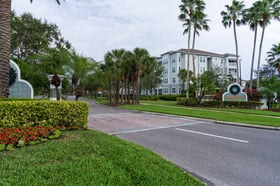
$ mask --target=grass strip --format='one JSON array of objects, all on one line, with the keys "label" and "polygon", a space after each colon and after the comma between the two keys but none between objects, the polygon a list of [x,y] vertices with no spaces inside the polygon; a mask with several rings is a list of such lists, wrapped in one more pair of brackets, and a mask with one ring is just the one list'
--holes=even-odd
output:
[{"label": "grass strip", "polygon": [[263,110],[244,109],[232,108],[219,108],[201,107],[189,107],[182,105],[177,105],[177,102],[175,101],[141,101],[141,104],[157,105],[174,106],[179,107],[183,107],[188,109],[192,109],[199,110],[197,109],[204,110],[213,110],[218,111],[233,112],[242,113],[251,114],[260,115],[273,116],[280,117],[280,113],[279,112],[275,112]]},{"label": "grass strip", "polygon": [[119,107],[129,109],[146,111],[162,113],[194,117],[203,118],[217,120],[231,122],[235,122],[242,123],[259,125],[268,126],[275,126],[279,127],[280,125],[280,118],[266,117],[259,115],[250,115],[246,113],[222,112],[224,111],[219,112],[208,110],[196,109],[198,110],[192,109],[188,109],[181,107],[176,107],[157,105],[124,105]]},{"label": "grass strip", "polygon": [[113,136],[109,136],[103,133],[89,130],[82,130],[78,131],[70,131],[64,132],[62,138],[34,146],[18,149],[11,152],[0,152],[0,185],[66,185],[145,185],[203,185],[203,184],[172,163],[165,160],[158,155],[140,146],[125,141]]}]

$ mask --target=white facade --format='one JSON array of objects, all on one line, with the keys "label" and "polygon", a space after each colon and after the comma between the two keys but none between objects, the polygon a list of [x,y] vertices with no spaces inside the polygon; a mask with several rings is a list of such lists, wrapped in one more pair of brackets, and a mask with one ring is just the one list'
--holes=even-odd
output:
[{"label": "white facade", "polygon": [[[188,59],[188,49],[181,49],[176,51],[172,51],[162,54],[158,59],[158,64],[162,65],[164,68],[162,80],[162,83],[157,86],[154,93],[158,95],[165,94],[180,94],[182,89],[186,89],[185,88],[182,81],[178,76],[180,69],[187,69]],[[231,54],[218,54],[205,51],[197,50],[191,50],[190,60],[189,66],[189,70],[193,72],[193,66],[195,67],[195,71],[196,77],[211,69],[218,69],[222,76],[226,77],[230,74],[233,78],[233,81],[235,81],[237,77],[237,66],[236,59],[235,55]]]}]

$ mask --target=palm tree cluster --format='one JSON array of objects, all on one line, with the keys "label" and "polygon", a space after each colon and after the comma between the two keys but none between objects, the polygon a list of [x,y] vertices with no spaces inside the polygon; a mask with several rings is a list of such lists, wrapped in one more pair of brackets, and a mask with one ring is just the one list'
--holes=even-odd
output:
[{"label": "palm tree cluster", "polygon": [[[197,34],[199,37],[199,31],[204,30],[208,31],[209,27],[208,23],[210,20],[206,18],[207,16],[204,11],[205,11],[205,2],[202,0],[181,0],[181,4],[182,3],[179,7],[181,13],[179,16],[179,20],[183,22],[183,27],[185,27],[183,34],[187,34],[188,36],[188,50],[187,71],[186,84],[187,82],[186,91],[186,97],[188,100],[189,96],[190,75],[190,68],[189,70],[190,60],[190,54],[191,36],[193,33],[192,44],[192,49],[194,49],[196,36]],[[196,76],[196,72],[195,65],[194,54],[192,59],[193,63],[193,75]]]},{"label": "palm tree cluster", "polygon": [[[100,67],[103,73],[103,77],[107,79],[107,87],[109,100],[111,105],[113,102],[113,96],[115,100],[114,104],[119,104],[130,103],[131,100],[133,104],[140,104],[140,94],[142,89],[141,84],[142,80],[146,77],[150,77],[151,82],[155,75],[157,75],[158,84],[159,83],[162,70],[158,65],[157,61],[155,57],[151,57],[149,53],[146,49],[142,48],[136,48],[132,51],[128,51],[124,49],[117,49],[110,51],[106,53],[104,59],[105,63]],[[156,86],[155,84],[152,85]]]},{"label": "palm tree cluster", "polygon": [[256,44],[258,32],[258,28],[259,26],[262,30],[259,46],[257,65],[257,83],[256,88],[259,88],[259,76],[262,48],[264,37],[265,29],[270,23],[272,19],[280,20],[280,0],[259,0],[253,3],[253,5],[249,8],[245,8],[244,1],[233,0],[231,5],[225,5],[227,11],[222,11],[221,14],[223,18],[222,22],[225,27],[229,27],[233,25],[234,34],[236,51],[237,71],[237,82],[239,82],[239,78],[241,80],[239,73],[238,57],[238,48],[237,35],[236,26],[243,24],[249,24],[250,29],[254,31],[253,50],[252,55],[251,66],[250,79],[250,83],[249,88],[252,89],[253,85],[253,76],[255,61]]}]

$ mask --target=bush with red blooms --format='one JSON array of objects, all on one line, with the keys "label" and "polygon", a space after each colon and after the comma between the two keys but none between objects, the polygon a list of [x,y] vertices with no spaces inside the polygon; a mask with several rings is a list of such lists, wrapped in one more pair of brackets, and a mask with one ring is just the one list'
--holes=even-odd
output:
[{"label": "bush with red blooms", "polygon": [[59,131],[64,129],[65,128],[57,127],[47,127],[40,126],[36,127],[28,127],[10,128],[0,129],[0,151],[9,150],[13,148],[20,147],[27,145],[31,145],[45,141],[49,139],[57,138],[61,136],[61,131]]}]

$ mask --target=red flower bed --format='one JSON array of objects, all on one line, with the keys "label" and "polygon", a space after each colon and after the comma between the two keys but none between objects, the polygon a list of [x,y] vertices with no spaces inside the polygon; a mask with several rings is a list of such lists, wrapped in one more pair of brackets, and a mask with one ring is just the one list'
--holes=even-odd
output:
[{"label": "red flower bed", "polygon": [[28,127],[12,128],[0,129],[0,145],[4,145],[6,150],[6,147],[9,145],[16,147],[20,141],[25,144],[28,144],[33,141],[43,141],[44,137],[46,139],[50,136],[54,134],[55,130],[59,129],[61,128],[50,127],[46,127],[41,126],[37,127]]}]

